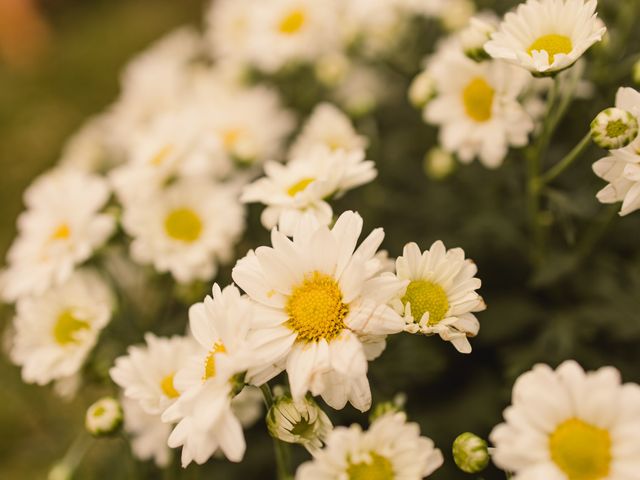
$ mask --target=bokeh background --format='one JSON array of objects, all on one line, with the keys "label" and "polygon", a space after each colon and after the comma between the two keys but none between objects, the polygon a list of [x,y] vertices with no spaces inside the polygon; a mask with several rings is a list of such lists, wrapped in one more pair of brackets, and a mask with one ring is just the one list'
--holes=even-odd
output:
[{"label": "bokeh background", "polygon": [[[376,401],[391,399],[398,391],[408,394],[407,412],[446,454],[447,464],[433,479],[477,478],[454,469],[449,452],[452,439],[467,429],[484,436],[499,422],[515,377],[538,362],[557,363],[573,357],[589,369],[612,364],[621,370],[626,381],[640,381],[640,212],[619,220],[612,209],[598,204],[594,194],[603,184],[591,173],[590,164],[605,153],[594,147],[546,193],[547,216],[552,239],[546,264],[534,271],[528,262],[523,160],[520,152],[513,152],[500,171],[489,171],[476,164],[460,168],[443,182],[430,179],[423,172],[422,155],[437,142],[434,130],[424,125],[402,95],[369,118],[361,119],[356,127],[372,139],[371,157],[378,163],[379,180],[344,197],[335,210],[356,209],[363,214],[367,227],[383,226],[388,234],[384,245],[394,257],[412,239],[425,248],[440,238],[450,247],[461,246],[478,264],[488,310],[478,315],[482,326],[472,354],[465,357],[436,338],[395,336],[381,359],[371,365],[370,378]],[[4,256],[15,232],[15,220],[22,207],[20,194],[34,177],[55,163],[65,140],[89,115],[99,112],[117,96],[119,71],[129,58],[171,28],[186,23],[199,24],[206,2],[199,0],[52,0],[36,4],[26,0],[0,0],[0,253]],[[0,479],[45,479],[51,464],[62,456],[80,430],[86,406],[104,392],[104,388],[85,388],[73,402],[62,401],[47,388],[22,384],[18,369],[0,355]],[[602,108],[612,105],[618,85],[632,85],[626,58],[640,50],[640,31],[616,0],[601,1],[599,9],[612,34],[609,45],[595,50],[586,75],[594,83],[590,99],[574,101],[554,140],[547,162],[558,161],[586,132],[590,119]],[[270,441],[261,422],[247,433],[248,452],[242,465],[213,460],[205,468],[172,469],[163,473],[133,461],[122,438],[103,440],[93,444],[78,473],[80,479],[131,478],[272,478],[274,471]],[[422,56],[433,49],[433,41],[441,32],[436,24],[411,39],[411,49],[393,65],[385,67],[398,91],[404,91]],[[253,208],[249,233],[240,250],[258,245],[266,238]],[[313,107],[301,86],[288,90],[287,103],[304,112]],[[349,408],[332,416],[336,423],[367,420]],[[505,0],[476,2],[501,12],[519,2]],[[11,320],[10,308],[1,309],[1,328]],[[176,316],[186,322],[186,305],[176,306]],[[484,479],[504,478],[496,470],[484,472]],[[640,0],[623,1],[640,12]],[[225,270],[218,281],[229,280]]]}]

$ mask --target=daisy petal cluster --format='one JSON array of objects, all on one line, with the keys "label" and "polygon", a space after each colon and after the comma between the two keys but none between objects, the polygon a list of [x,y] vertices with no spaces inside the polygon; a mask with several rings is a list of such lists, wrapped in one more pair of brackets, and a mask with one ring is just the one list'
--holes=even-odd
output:
[{"label": "daisy petal cluster", "polygon": [[640,467],[640,387],[636,384],[622,384],[619,371],[609,366],[593,372],[585,372],[575,361],[566,361],[555,370],[541,363],[519,378],[513,388],[512,405],[504,411],[505,422],[495,427],[491,435],[493,445],[493,460],[499,467],[515,473],[515,480],[634,479]]},{"label": "daisy petal cluster", "polygon": [[296,480],[329,480],[338,478],[361,479],[385,479],[398,478],[416,480],[428,477],[443,464],[443,456],[440,450],[435,448],[432,440],[421,435],[418,424],[407,422],[405,413],[390,413],[382,416],[375,420],[367,431],[363,431],[359,425],[353,425],[349,427],[337,427],[328,435],[326,447],[315,455],[314,459],[300,466],[296,474]]}]

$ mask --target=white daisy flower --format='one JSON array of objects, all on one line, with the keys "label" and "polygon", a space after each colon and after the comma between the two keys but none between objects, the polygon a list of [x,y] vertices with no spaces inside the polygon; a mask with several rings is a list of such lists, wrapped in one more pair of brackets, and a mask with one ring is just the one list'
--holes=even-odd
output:
[{"label": "white daisy flower", "polygon": [[194,280],[209,280],[216,274],[218,263],[230,260],[235,243],[244,229],[244,211],[237,199],[234,189],[210,181],[194,180],[179,180],[162,192],[158,192],[145,200],[126,205],[123,214],[123,227],[133,238],[131,245],[131,254],[133,259],[142,264],[151,264],[160,272],[170,272],[179,283],[187,283]]},{"label": "white daisy flower", "polygon": [[108,285],[92,270],[78,270],[63,284],[52,288],[40,296],[20,298],[16,305],[16,315],[12,323],[15,331],[11,348],[11,360],[22,367],[22,377],[25,382],[44,385],[53,380],[63,380],[75,377],[95,344],[101,331],[110,320],[114,307],[114,299]]},{"label": "white daisy flower", "polygon": [[374,256],[384,236],[382,229],[376,229],[355,249],[363,224],[362,218],[355,212],[346,212],[339,217],[332,229],[317,225],[311,216],[306,216],[296,229],[292,240],[276,229],[272,230],[272,247],[261,247],[238,262],[232,273],[234,281],[255,301],[263,307],[260,334],[272,349],[284,358],[263,375],[267,379],[286,369],[293,399],[300,400],[309,391],[314,395],[321,395],[330,406],[340,410],[348,401],[361,411],[369,409],[372,400],[367,377],[367,360],[377,357],[384,348],[384,336],[402,331],[404,322],[386,303],[406,285],[391,274],[379,274],[381,262]]},{"label": "white daisy flower", "polygon": [[8,267],[2,278],[2,297],[8,301],[14,301],[23,295],[41,294],[53,285],[58,285],[68,279],[75,267],[90,258],[94,252],[106,242],[115,229],[115,220],[112,215],[100,213],[110,197],[110,192],[107,182],[98,176],[72,169],[56,169],[41,176],[25,191],[24,198],[28,209],[18,217],[18,235],[8,252],[7,259]]},{"label": "white daisy flower", "polygon": [[193,354],[196,345],[192,338],[176,336],[169,338],[157,337],[150,332],[145,335],[146,346],[130,346],[126,355],[116,358],[114,365],[109,372],[113,381],[123,389],[124,396],[139,401],[142,409],[149,414],[156,415],[161,414],[180,395],[174,385],[174,377],[177,371],[184,367]]},{"label": "white daisy flower", "polygon": [[514,385],[512,403],[504,412],[505,422],[495,427],[490,438],[495,447],[492,452],[493,461],[501,468],[515,473],[514,480],[558,480],[597,479],[634,480],[640,470],[640,387],[636,384],[621,384],[620,372],[609,366],[594,372],[585,372],[575,361],[566,361],[554,371],[549,366],[540,364],[521,376]]},{"label": "white daisy flower", "polygon": [[253,24],[255,17],[253,10],[260,2],[256,0],[217,0],[211,3],[206,15],[206,38],[214,57],[220,61],[228,61],[244,63],[248,63],[251,55],[251,48],[252,34],[255,28]]},{"label": "white daisy flower", "polygon": [[123,396],[121,403],[124,413],[124,430],[128,435],[132,451],[136,458],[143,461],[153,459],[156,465],[161,468],[169,466],[171,459],[171,452],[167,443],[172,427],[172,425],[162,422],[159,414],[153,415],[148,413],[143,409],[138,401]]},{"label": "white daisy flower", "polygon": [[[622,202],[620,215],[624,216],[640,208],[640,135],[634,141],[624,148],[610,151],[610,155],[597,161],[593,165],[593,169],[596,175],[610,183],[597,193],[597,199],[604,204]],[[633,114],[640,123],[640,92],[630,88],[622,88],[618,90],[616,101],[616,107]]]},{"label": "white daisy flower", "polygon": [[570,67],[595,43],[601,40],[607,29],[596,15],[597,0],[528,0],[526,3],[519,5],[517,11],[507,13],[497,32],[492,34],[492,39],[485,44],[485,49],[493,58],[505,60],[528,70],[537,76],[550,75]]},{"label": "white daisy flower", "polygon": [[256,314],[252,303],[232,285],[222,290],[215,284],[212,291],[212,297],[207,297],[204,302],[193,305],[189,311],[190,329],[198,345],[189,364],[178,372],[174,378],[174,384],[181,396],[161,415],[164,422],[178,422],[169,438],[169,446],[174,447],[182,446],[182,463],[184,467],[192,461],[202,464],[219,449],[231,461],[238,462],[242,460],[246,448],[241,423],[233,411],[232,398],[244,385],[245,380],[251,381],[256,372],[272,362],[271,347],[259,348],[252,338],[253,322],[265,321]]},{"label": "white daisy flower", "polygon": [[479,312],[486,308],[482,298],[475,291],[481,287],[481,280],[475,277],[477,270],[475,263],[465,258],[463,249],[457,248],[447,250],[441,241],[437,241],[423,253],[415,243],[409,243],[404,247],[403,256],[396,258],[396,275],[401,280],[409,282],[407,288],[393,302],[394,307],[403,314],[407,325],[406,330],[411,333],[420,333],[428,335],[438,334],[443,340],[451,342],[457,350],[463,353],[471,353],[471,347],[467,337],[478,335],[479,323],[473,312]]},{"label": "white daisy flower", "polygon": [[87,410],[85,416],[85,427],[89,433],[95,436],[101,436],[114,434],[119,430],[123,422],[123,413],[121,405],[116,399],[109,397],[104,397],[91,405]]},{"label": "white daisy flower", "polygon": [[530,81],[530,77],[521,69],[496,61],[478,63],[465,56],[456,41],[444,45],[428,63],[427,70],[436,84],[437,96],[426,104],[423,115],[426,122],[440,126],[439,138],[444,150],[457,154],[462,163],[469,163],[477,156],[487,168],[496,168],[501,165],[510,147],[521,147],[527,145],[529,133],[534,129],[534,122],[518,100]]},{"label": "white daisy flower", "polygon": [[599,113],[592,122],[590,126],[591,137],[594,143],[602,148],[613,150],[626,147],[638,137],[638,121],[635,115],[628,111],[617,108],[607,108]]},{"label": "white daisy flower", "polygon": [[290,151],[290,157],[295,158],[300,157],[318,145],[323,145],[333,151],[340,149],[348,151],[365,151],[368,145],[368,138],[357,133],[348,117],[336,107],[328,103],[321,103],[315,107],[311,115],[307,120],[300,134],[296,139]]},{"label": "white daisy flower", "polygon": [[332,220],[333,210],[326,200],[334,196],[338,196],[349,190],[369,182],[374,179],[377,174],[373,161],[365,160],[365,153],[361,150],[346,151],[341,149],[333,151],[322,145],[318,145],[314,148],[306,151],[302,156],[294,158],[286,165],[269,161],[265,166],[266,176],[245,187],[240,200],[246,203],[259,202],[267,206],[261,216],[262,225],[269,229],[277,225],[281,232],[291,235],[302,217],[306,214],[312,214],[320,224],[327,225]]},{"label": "white daisy flower", "polygon": [[432,440],[420,435],[420,427],[415,423],[408,423],[404,413],[385,414],[375,420],[367,431],[363,431],[359,425],[355,424],[348,427],[337,427],[329,434],[326,447],[315,455],[314,459],[301,465],[296,472],[295,480],[332,480],[340,478],[359,479],[395,479],[418,480],[429,476],[443,464],[443,457],[441,451],[435,447]]}]

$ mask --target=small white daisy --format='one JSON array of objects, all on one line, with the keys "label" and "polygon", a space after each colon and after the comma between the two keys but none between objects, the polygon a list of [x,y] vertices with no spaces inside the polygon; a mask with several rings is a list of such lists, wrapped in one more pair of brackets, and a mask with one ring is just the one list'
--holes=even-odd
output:
[{"label": "small white daisy", "polygon": [[122,397],[121,402],[124,414],[124,430],[128,435],[132,450],[135,457],[143,461],[153,459],[156,465],[161,468],[165,468],[170,464],[171,458],[171,452],[167,443],[172,427],[172,425],[162,422],[159,414],[152,415],[143,410],[139,402],[130,398]]},{"label": "small white daisy", "polygon": [[182,446],[182,463],[184,467],[193,461],[201,465],[220,449],[230,461],[241,462],[246,447],[240,420],[233,411],[232,398],[254,375],[254,367],[260,369],[271,364],[270,348],[257,348],[251,338],[254,321],[263,321],[254,311],[253,304],[234,287],[230,286],[222,290],[215,284],[211,296],[189,308],[190,329],[198,345],[188,365],[179,371],[174,378],[174,384],[181,396],[161,415],[164,422],[178,422],[169,438],[169,446],[174,447]]},{"label": "small white daisy", "polygon": [[515,473],[514,480],[603,480],[607,479],[630,480],[637,478],[640,467],[640,387],[636,384],[622,384],[620,374],[615,368],[606,367],[593,372],[585,372],[575,361],[566,361],[555,370],[541,364],[521,376],[514,385],[512,403],[504,412],[505,422],[495,427],[490,436],[494,448],[492,452],[493,461],[501,468]]},{"label": "small white daisy", "polygon": [[265,166],[266,176],[245,187],[240,200],[246,203],[259,202],[267,206],[261,216],[262,225],[270,229],[277,225],[282,233],[291,235],[300,219],[306,214],[312,214],[320,224],[327,225],[332,219],[333,211],[327,200],[334,196],[338,196],[353,188],[367,183],[374,179],[377,174],[373,161],[365,160],[365,153],[361,150],[346,151],[341,149],[332,151],[325,146],[317,145],[312,149],[308,150],[285,165],[269,161]]},{"label": "small white daisy", "polygon": [[[593,165],[594,173],[610,183],[597,193],[597,197],[600,202],[608,204],[622,202],[620,214],[624,216],[640,208],[640,135],[634,141],[624,148],[610,151],[610,155],[597,161]],[[616,101],[616,107],[631,113],[640,121],[640,92],[630,88],[622,88],[618,90]]]},{"label": "small white daisy", "polygon": [[56,169],[41,176],[25,191],[24,198],[28,209],[18,217],[18,235],[8,252],[7,259],[8,267],[2,278],[2,297],[8,301],[15,301],[20,295],[41,294],[53,285],[57,285],[69,278],[74,268],[91,257],[95,250],[102,246],[115,230],[115,220],[112,215],[100,213],[110,197],[107,181],[98,176],[73,169]]},{"label": "small white daisy", "polygon": [[549,75],[570,67],[595,43],[601,40],[607,29],[596,15],[597,0],[528,0],[526,3],[519,5],[517,11],[507,13],[497,32],[493,33],[490,41],[485,44],[485,49],[493,58],[505,60],[528,70],[535,75]]},{"label": "small white daisy", "polygon": [[357,133],[348,117],[334,105],[327,103],[321,103],[315,107],[311,115],[307,120],[300,134],[296,139],[290,151],[291,158],[299,157],[318,145],[323,145],[332,150],[342,149],[348,151],[366,150],[368,143],[368,138]]},{"label": "small white daisy", "polygon": [[415,423],[408,423],[404,413],[390,413],[382,416],[375,420],[367,431],[363,431],[359,425],[355,424],[348,427],[337,427],[328,435],[326,447],[315,454],[314,459],[301,465],[296,474],[296,480],[332,480],[340,478],[358,479],[389,479],[418,480],[428,477],[444,463],[441,451],[435,447],[433,440],[420,435],[420,427]]},{"label": "small white daisy", "polygon": [[125,205],[123,216],[123,227],[133,238],[131,245],[131,254],[133,259],[142,264],[151,264],[160,272],[170,272],[179,283],[187,283],[194,280],[209,280],[216,274],[218,263],[228,261],[231,257],[235,243],[244,229],[244,211],[236,196],[235,189],[211,181],[195,180],[181,180],[144,200]]},{"label": "small white daisy", "polygon": [[161,414],[180,395],[173,383],[176,372],[185,366],[192,355],[195,348],[195,342],[189,337],[176,336],[169,338],[156,337],[153,333],[146,333],[145,338],[146,346],[129,346],[127,355],[116,358],[114,365],[109,372],[114,382],[122,388],[124,396],[140,402],[141,408],[149,414],[156,415]]},{"label": "small white daisy", "polygon": [[11,348],[11,360],[22,367],[22,377],[25,382],[44,385],[53,380],[62,380],[72,378],[79,372],[86,358],[96,343],[100,333],[110,320],[114,307],[114,301],[111,291],[107,285],[95,272],[88,270],[78,270],[63,284],[52,288],[41,296],[21,298],[16,305],[16,315],[12,323],[15,331]]},{"label": "small white daisy", "polygon": [[444,341],[450,341],[461,353],[471,353],[471,347],[467,337],[478,335],[479,323],[473,312],[479,312],[486,308],[482,298],[475,291],[481,287],[481,280],[475,277],[477,270],[475,263],[465,258],[463,249],[458,248],[447,250],[441,241],[437,241],[423,253],[415,243],[409,243],[404,247],[403,256],[396,258],[396,275],[401,280],[409,282],[407,287],[393,303],[394,307],[403,314],[407,324],[406,330],[411,333],[420,333],[428,335],[438,334]]},{"label": "small white daisy", "polygon": [[456,40],[443,45],[429,61],[427,71],[436,84],[437,95],[425,105],[423,116],[426,122],[440,126],[439,139],[444,149],[457,155],[462,162],[469,163],[477,156],[486,167],[495,168],[501,165],[510,147],[521,147],[527,145],[529,133],[534,129],[534,122],[517,99],[530,82],[530,77],[522,70],[504,63],[493,61],[477,63],[466,56]]},{"label": "small white daisy", "polygon": [[123,421],[123,411],[119,402],[115,399],[111,397],[104,397],[91,405],[87,410],[85,416],[85,427],[89,433],[97,437],[114,434],[119,431]]},{"label": "small white daisy", "polygon": [[367,378],[367,360],[378,356],[384,348],[384,336],[403,330],[404,322],[386,303],[407,284],[390,274],[379,274],[381,262],[374,256],[384,236],[382,229],[376,229],[356,248],[364,221],[357,213],[346,212],[339,217],[332,229],[318,225],[307,215],[295,230],[292,240],[276,229],[272,230],[272,247],[261,247],[237,263],[232,273],[233,279],[252,299],[263,307],[260,334],[283,359],[272,367],[270,375],[265,372],[265,379],[274,376],[286,368],[293,398],[298,401],[309,391],[314,395],[321,395],[330,406],[339,410],[349,401],[362,412],[370,408],[371,395]]}]

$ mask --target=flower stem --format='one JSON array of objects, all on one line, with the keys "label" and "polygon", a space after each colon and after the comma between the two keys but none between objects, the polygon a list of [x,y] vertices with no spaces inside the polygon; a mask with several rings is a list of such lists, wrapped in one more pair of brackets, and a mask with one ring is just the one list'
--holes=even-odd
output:
[{"label": "flower stem", "polygon": [[[289,445],[276,438],[273,438],[274,449],[277,467],[277,478],[280,480],[290,480],[294,478],[291,472]],[[260,388],[262,392],[265,404],[269,410],[274,403],[274,398],[271,390],[268,384],[264,383]]]},{"label": "flower stem", "polygon": [[569,167],[573,164],[573,162],[581,156],[591,144],[591,134],[587,133],[581,140],[563,159],[542,175],[540,181],[541,185],[545,185],[553,181]]}]

